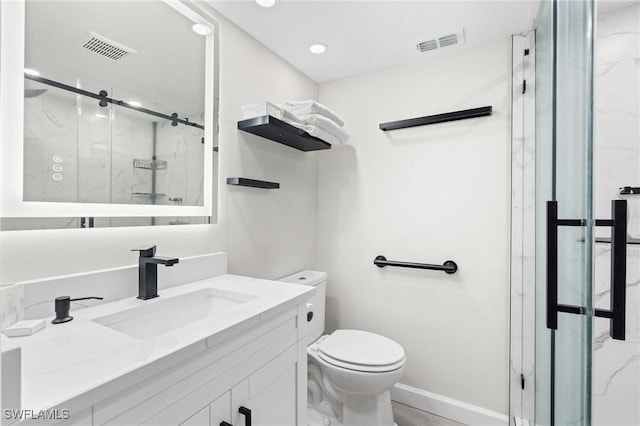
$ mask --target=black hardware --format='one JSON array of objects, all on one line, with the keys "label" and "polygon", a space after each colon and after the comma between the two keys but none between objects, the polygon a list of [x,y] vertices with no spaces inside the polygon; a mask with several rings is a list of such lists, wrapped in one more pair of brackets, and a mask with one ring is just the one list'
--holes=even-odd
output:
[{"label": "black hardware", "polygon": [[[47,79],[42,77],[29,75],[25,74],[24,77],[27,79],[68,91],[85,96],[99,100],[99,105],[103,107],[110,103],[126,108],[134,110],[168,120],[174,122],[174,117],[155,111],[141,107],[134,106],[124,101],[107,97],[107,92],[103,90],[97,94],[52,80]],[[195,127],[200,129],[204,129],[204,126],[199,124],[176,118],[175,122],[185,125]]]},{"label": "black hardware", "polygon": [[[611,273],[612,288],[611,293],[610,310],[594,309],[594,316],[610,319],[610,336],[617,340],[625,340],[626,290],[626,255],[627,233],[627,200],[612,200],[612,220],[595,220],[595,226],[607,226],[612,228]],[[558,226],[581,226],[585,225],[585,220],[565,220],[557,218],[557,201],[547,201],[547,328],[557,329],[558,312],[577,314],[586,314],[586,308],[578,306],[558,304],[558,284],[557,280],[558,270],[557,264],[558,260]]]},{"label": "black hardware", "polygon": [[[627,236],[627,244],[636,245],[640,245],[640,238],[634,238]],[[611,243],[611,239],[610,238],[600,237],[596,237],[595,242],[598,243]]]},{"label": "black hardware", "polygon": [[312,321],[314,314],[314,313],[310,311],[310,312],[307,313],[307,322],[308,322]]},{"label": "black hardware", "polygon": [[528,56],[530,51],[529,50],[528,48],[524,50],[524,56]]},{"label": "black hardware", "polygon": [[174,258],[155,256],[156,250],[156,246],[154,245],[131,250],[140,252],[139,261],[139,292],[138,299],[147,300],[153,298],[158,297],[157,288],[157,265],[160,264],[167,266],[172,266],[180,261],[178,258]]},{"label": "black hardware", "polygon": [[619,194],[622,195],[636,195],[640,194],[640,187],[636,187],[626,186],[619,189]]},{"label": "black hardware", "polygon": [[93,228],[94,226],[94,217],[81,217],[80,220],[80,228]]},{"label": "black hardware", "polygon": [[526,91],[526,80],[523,80],[522,93],[523,95]]},{"label": "black hardware", "polygon": [[55,310],[56,318],[52,320],[52,324],[58,324],[68,322],[74,319],[69,315],[70,307],[70,302],[74,301],[87,300],[92,299],[103,300],[103,297],[87,297],[71,299],[68,295],[55,298]]},{"label": "black hardware", "polygon": [[445,261],[443,265],[439,265],[418,263],[407,262],[393,261],[388,261],[385,256],[379,254],[374,260],[374,264],[379,267],[392,266],[412,268],[421,269],[425,269],[443,271],[449,274],[452,274],[456,272],[458,268],[457,264],[453,261],[449,260]]},{"label": "black hardware", "polygon": [[99,101],[99,106],[102,107],[106,107],[108,104],[108,100],[107,102],[108,96],[108,92],[104,90],[101,90],[99,93],[100,100]]},{"label": "black hardware", "polygon": [[521,389],[525,390],[525,378],[523,374],[520,374],[521,385]]},{"label": "black hardware", "polygon": [[238,129],[253,134],[257,135],[302,151],[310,151],[330,149],[331,145],[323,140],[310,136],[307,132],[269,115],[243,120],[238,122]]},{"label": "black hardware", "polygon": [[482,107],[446,113],[427,116],[391,122],[383,123],[379,124],[379,128],[384,131],[400,129],[419,126],[459,120],[487,116],[492,116],[492,106],[485,106],[487,107]]},{"label": "black hardware", "polygon": [[220,424],[220,426],[233,426],[233,425],[225,421],[222,421]]},{"label": "black hardware", "polygon": [[238,409],[239,413],[245,416],[245,426],[251,426],[252,424],[252,418],[251,414],[252,414],[251,410],[243,406],[242,406]]},{"label": "black hardware", "polygon": [[278,189],[280,186],[280,184],[275,182],[264,181],[245,178],[239,177],[231,177],[226,179],[226,183],[230,185],[243,186],[258,188],[267,189]]},{"label": "black hardware", "polygon": [[178,125],[178,114],[174,112],[174,113],[171,114],[171,126],[175,126],[174,127]]}]

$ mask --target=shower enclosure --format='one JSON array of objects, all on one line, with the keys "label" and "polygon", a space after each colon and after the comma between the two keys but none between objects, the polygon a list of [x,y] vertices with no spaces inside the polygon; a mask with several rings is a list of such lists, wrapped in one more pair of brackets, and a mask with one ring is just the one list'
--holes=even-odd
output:
[{"label": "shower enclosure", "polygon": [[[640,80],[639,27],[640,5],[636,2],[618,3],[599,10],[593,1],[561,1],[541,2],[536,24],[535,49],[535,145],[531,145],[535,158],[535,181],[534,208],[514,217],[512,223],[516,230],[529,220],[535,220],[535,235],[519,237],[514,243],[535,248],[530,260],[536,268],[521,268],[522,285],[514,291],[512,278],[512,326],[518,329],[512,334],[511,424],[526,419],[537,425],[640,425],[640,373],[640,295],[638,288],[640,273],[640,194],[640,143],[639,108]],[[512,250],[512,266],[527,263],[525,256],[517,260]],[[514,192],[522,191],[523,186],[514,185]]]}]

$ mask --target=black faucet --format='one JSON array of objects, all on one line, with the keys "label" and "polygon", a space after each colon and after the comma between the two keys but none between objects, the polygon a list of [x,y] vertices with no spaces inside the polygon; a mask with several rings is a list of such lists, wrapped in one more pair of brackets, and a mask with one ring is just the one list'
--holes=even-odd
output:
[{"label": "black faucet", "polygon": [[138,299],[147,300],[153,298],[158,297],[157,288],[157,265],[160,264],[167,266],[172,266],[180,261],[178,258],[174,258],[155,256],[156,247],[155,245],[131,250],[140,252],[139,263],[139,292]]}]

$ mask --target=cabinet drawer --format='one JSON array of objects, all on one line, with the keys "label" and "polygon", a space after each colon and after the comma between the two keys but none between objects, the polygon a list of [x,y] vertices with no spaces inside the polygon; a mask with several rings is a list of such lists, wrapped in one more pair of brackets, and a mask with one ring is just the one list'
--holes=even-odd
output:
[{"label": "cabinet drawer", "polygon": [[[215,355],[216,350],[225,348],[214,348],[158,375],[153,379],[133,387],[117,396],[98,404],[94,408],[94,425],[132,425],[146,422],[175,404],[191,404],[190,400],[197,399],[200,406],[193,406],[192,414],[211,402],[230,388],[249,373],[257,369],[270,359],[263,359],[269,352],[272,359],[297,341],[296,317],[289,312],[284,316],[279,317],[270,322],[247,333],[252,337],[250,341],[245,341],[244,345],[220,358]],[[242,369],[238,370],[239,365],[245,365],[243,376]]]}]

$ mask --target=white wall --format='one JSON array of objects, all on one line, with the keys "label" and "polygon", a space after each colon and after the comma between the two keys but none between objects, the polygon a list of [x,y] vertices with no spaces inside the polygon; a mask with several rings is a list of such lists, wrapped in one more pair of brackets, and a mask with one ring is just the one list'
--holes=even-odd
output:
[{"label": "white wall", "polygon": [[[317,161],[316,154],[305,154],[253,136],[241,134],[237,129],[237,122],[241,117],[240,105],[265,98],[271,100],[317,98],[317,85],[227,20],[218,16],[221,25],[220,72],[220,158],[219,223],[215,225],[194,225],[174,227],[151,227],[0,232],[0,284],[133,264],[137,258],[131,248],[150,243],[157,245],[159,254],[181,257],[219,251],[229,251],[229,272],[273,278],[310,265],[314,258],[316,243],[316,225]],[[282,186],[280,190],[267,191],[248,188],[230,188],[224,182],[227,175],[279,181]]]},{"label": "white wall", "polygon": [[[510,39],[506,38],[482,45],[458,50],[434,59],[364,74],[321,85],[318,99],[341,115],[352,135],[351,143],[320,154],[319,167],[318,269],[328,272],[327,328],[356,328],[381,333],[399,342],[407,352],[407,365],[401,383],[502,413],[507,413],[508,368],[510,119]],[[493,116],[382,133],[379,123],[488,105],[493,105]],[[373,266],[377,254],[392,260],[439,263],[452,258],[460,269],[454,276],[442,272]]]}]

